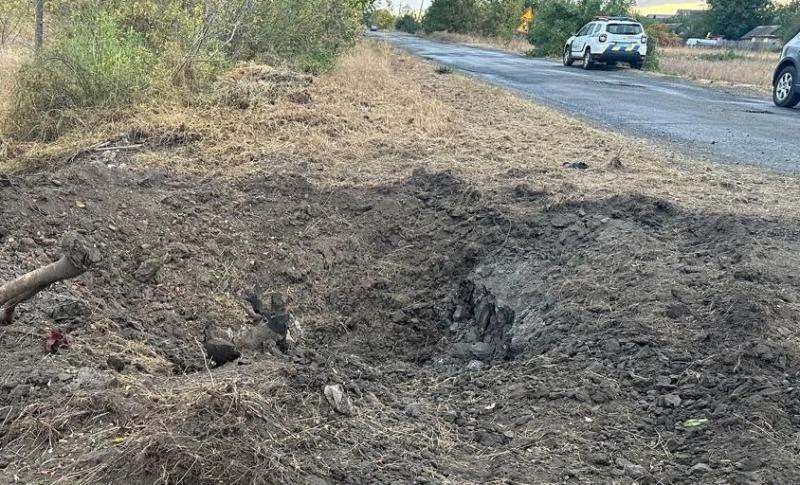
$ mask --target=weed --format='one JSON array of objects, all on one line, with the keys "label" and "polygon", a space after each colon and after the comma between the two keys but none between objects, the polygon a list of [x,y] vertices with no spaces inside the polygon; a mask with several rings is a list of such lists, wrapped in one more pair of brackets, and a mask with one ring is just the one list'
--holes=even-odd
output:
[{"label": "weed", "polygon": [[707,53],[698,55],[698,58],[703,60],[715,62],[719,62],[730,61],[740,59],[745,59],[746,57],[742,55],[738,54],[732,50],[728,50],[720,53]]},{"label": "weed", "polygon": [[79,26],[71,34],[53,41],[31,61],[21,67],[13,90],[10,111],[8,117],[8,133],[20,139],[30,140],[34,139],[51,140],[61,135],[79,120],[78,110],[89,108],[114,108],[131,104],[139,99],[150,89],[158,75],[154,73],[154,66],[158,65],[157,59],[145,48],[141,37],[129,31],[124,33],[110,17],[100,14],[90,26]]},{"label": "weed", "polygon": [[300,63],[300,66],[303,71],[308,73],[317,75],[332,70],[335,64],[336,58],[336,53],[330,49],[322,47],[317,47],[306,54],[302,59]]}]

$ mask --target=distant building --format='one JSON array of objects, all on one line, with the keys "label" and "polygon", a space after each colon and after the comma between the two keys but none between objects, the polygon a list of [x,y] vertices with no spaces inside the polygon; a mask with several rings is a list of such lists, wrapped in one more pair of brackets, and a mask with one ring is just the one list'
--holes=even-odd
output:
[{"label": "distant building", "polygon": [[764,25],[762,26],[758,26],[753,29],[741,37],[741,41],[747,41],[771,46],[774,45],[780,45],[781,41],[779,33],[781,26],[779,25]]},{"label": "distant building", "polygon": [[650,14],[646,15],[647,18],[659,21],[662,21],[671,19],[675,16],[674,15],[664,14]]}]

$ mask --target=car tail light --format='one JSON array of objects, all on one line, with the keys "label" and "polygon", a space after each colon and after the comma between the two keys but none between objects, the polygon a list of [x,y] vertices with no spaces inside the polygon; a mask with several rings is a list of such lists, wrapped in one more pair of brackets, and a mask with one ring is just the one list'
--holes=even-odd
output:
[{"label": "car tail light", "polygon": [[641,39],[641,43],[643,44],[647,44],[647,40],[648,40],[646,35],[642,35]]},{"label": "car tail light", "polygon": [[607,35],[605,34],[601,34],[599,37],[599,42],[604,43],[602,42],[606,42],[607,38]]}]

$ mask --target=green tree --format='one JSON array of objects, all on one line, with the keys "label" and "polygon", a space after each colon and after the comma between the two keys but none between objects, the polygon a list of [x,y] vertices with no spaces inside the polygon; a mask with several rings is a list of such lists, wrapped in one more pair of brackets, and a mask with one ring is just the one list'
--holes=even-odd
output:
[{"label": "green tree", "polygon": [[800,0],[794,0],[789,3],[785,4],[776,5],[774,14],[775,22],[781,26],[780,33],[783,40],[788,41],[800,32]]},{"label": "green tree", "polygon": [[712,32],[723,36],[729,39],[738,39],[753,28],[761,24],[770,18],[769,12],[771,5],[770,0],[706,0],[709,7],[708,19]]},{"label": "green tree", "polygon": [[480,19],[480,5],[478,0],[433,0],[426,13],[422,22],[422,26],[425,32],[429,33],[437,31],[445,31],[461,33],[474,33],[479,31]]},{"label": "green tree", "polygon": [[380,9],[375,11],[373,17],[373,21],[375,25],[382,29],[388,29],[394,26],[395,18],[392,12],[387,9]]},{"label": "green tree", "polygon": [[524,0],[484,0],[480,5],[479,13],[480,33],[489,36],[494,36],[509,40],[513,37],[515,30],[519,23],[521,15],[524,10]]},{"label": "green tree", "polygon": [[409,14],[405,14],[398,18],[396,22],[395,28],[401,32],[412,33],[416,33],[420,28],[420,24],[413,15]]}]

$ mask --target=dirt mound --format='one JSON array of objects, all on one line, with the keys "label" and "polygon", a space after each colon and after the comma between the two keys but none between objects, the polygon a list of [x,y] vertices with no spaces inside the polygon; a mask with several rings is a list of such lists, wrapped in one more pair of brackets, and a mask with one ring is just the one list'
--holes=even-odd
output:
[{"label": "dirt mound", "polygon": [[[28,271],[56,257],[58,236],[71,229],[91,237],[105,258],[97,269],[74,281],[57,285],[20,307],[15,324],[1,328],[0,479],[28,482],[123,483],[134,473],[144,482],[189,483],[555,483],[797,483],[798,423],[798,299],[796,222],[693,211],[661,200],[639,196],[557,204],[548,194],[511,186],[481,191],[451,173],[418,171],[398,183],[352,187],[318,186],[300,174],[267,172],[243,179],[174,175],[85,160],[53,173],[0,178],[0,279]],[[289,313],[303,322],[304,336],[293,346],[244,345],[238,337],[256,329],[251,295],[282,294],[260,313],[288,325]],[[206,357],[208,338],[230,340],[242,357],[215,368]],[[71,347],[44,356],[41,342],[54,326],[65,331]],[[333,386],[349,407],[332,407],[324,390]]]},{"label": "dirt mound", "polygon": [[247,109],[265,105],[275,104],[276,100],[283,99],[300,104],[306,104],[311,102],[311,94],[307,88],[312,84],[313,80],[311,76],[300,74],[290,70],[255,64],[245,64],[239,66],[228,73],[219,81],[214,91],[213,102],[226,106],[239,109]]}]

